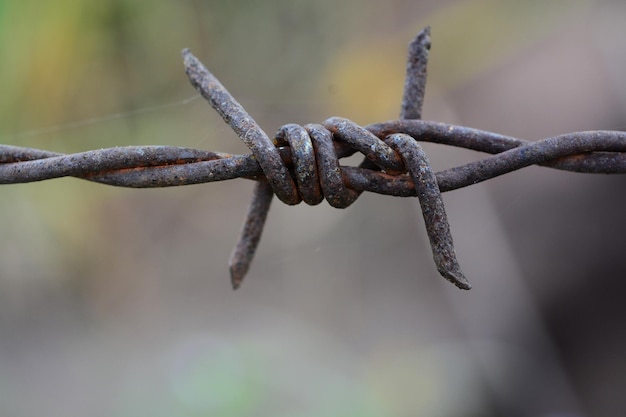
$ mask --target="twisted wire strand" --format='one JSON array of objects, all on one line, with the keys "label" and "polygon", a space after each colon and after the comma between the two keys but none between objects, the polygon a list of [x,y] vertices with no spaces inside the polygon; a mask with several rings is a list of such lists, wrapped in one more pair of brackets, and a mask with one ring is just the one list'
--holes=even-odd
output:
[{"label": "twisted wire strand", "polygon": [[[253,155],[236,155],[189,148],[169,146],[129,146],[88,151],[68,155],[44,150],[0,144],[0,184],[13,184],[33,182],[71,176],[114,186],[137,188],[156,188],[213,182],[239,178],[264,179],[264,172]],[[405,133],[416,141],[436,143],[493,154],[492,157],[441,171],[436,173],[440,191],[445,192],[461,188],[532,165],[538,165],[573,172],[585,173],[626,174],[626,131],[594,131],[569,133],[533,142],[461,126],[421,120],[397,120],[365,126],[367,130],[381,138],[394,133]],[[353,167],[342,165],[340,169],[346,187],[355,191],[365,191],[394,196],[416,196],[414,188],[403,174],[395,176],[371,168]],[[338,159],[352,155],[356,152],[333,136],[333,146]],[[289,168],[292,163],[292,151],[288,146],[278,147],[279,155]]]},{"label": "twisted wire strand", "polygon": [[[292,205],[303,201],[312,206],[326,199],[332,207],[346,208],[364,191],[396,196],[418,196],[437,268],[440,274],[460,288],[470,289],[457,261],[440,193],[471,185],[534,164],[572,172],[613,174],[626,173],[626,132],[612,131],[577,132],[530,142],[499,134],[456,125],[420,120],[426,79],[426,67],[431,34],[427,27],[410,43],[406,79],[400,119],[362,127],[345,118],[333,117],[320,124],[297,125],[289,124],[280,128],[272,140],[214,76],[187,50],[182,51],[186,72],[192,84],[252,151],[252,155],[236,155],[172,146],[140,146],[109,148],[66,155],[37,149],[0,145],[0,184],[25,183],[69,176],[109,185],[138,188],[151,188],[195,184],[246,177],[257,181],[252,201],[237,244],[230,258],[231,279],[235,289],[239,286],[248,270],[261,236],[274,193],[283,202]],[[493,155],[483,159],[434,173],[418,142],[429,142],[469,149]],[[340,166],[339,159],[361,152],[366,157],[358,167]]]}]

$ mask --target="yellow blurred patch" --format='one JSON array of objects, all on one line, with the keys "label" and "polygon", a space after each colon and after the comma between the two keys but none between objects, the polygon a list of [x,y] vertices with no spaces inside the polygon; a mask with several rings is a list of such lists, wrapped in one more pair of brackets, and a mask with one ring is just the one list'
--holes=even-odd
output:
[{"label": "yellow blurred patch", "polygon": [[361,39],[360,45],[353,45],[340,50],[321,78],[325,84],[318,90],[322,96],[320,99],[329,104],[325,108],[334,115],[338,115],[349,118],[360,124],[365,124],[382,120],[397,118],[399,113],[405,72],[405,57],[408,40],[404,43],[399,37],[395,36],[374,41]]},{"label": "yellow blurred patch", "polygon": [[350,118],[362,124],[398,118],[405,73],[406,52],[409,43],[422,27],[431,25],[433,47],[429,58],[427,98],[428,103],[428,91],[435,88],[448,91],[467,83],[573,21],[584,14],[590,4],[590,0],[557,0],[550,2],[531,0],[524,2],[509,0],[473,0],[455,2],[427,16],[420,16],[414,25],[408,25],[412,33],[403,26],[402,32],[391,32],[382,39],[378,33],[375,40],[361,37],[344,47],[337,49],[321,79],[322,84],[318,90],[319,100],[328,103],[325,108],[332,114]]}]

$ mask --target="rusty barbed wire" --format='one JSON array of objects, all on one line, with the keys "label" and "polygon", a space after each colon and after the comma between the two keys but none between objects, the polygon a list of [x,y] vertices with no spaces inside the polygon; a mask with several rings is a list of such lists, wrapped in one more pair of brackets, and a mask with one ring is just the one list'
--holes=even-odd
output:
[{"label": "rusty barbed wire", "polygon": [[[313,206],[326,199],[332,207],[347,208],[364,191],[403,197],[418,196],[437,269],[441,275],[461,289],[471,289],[457,261],[441,193],[472,185],[530,165],[539,165],[571,172],[617,174],[626,173],[626,131],[594,131],[570,133],[533,142],[462,126],[420,120],[426,81],[426,68],[430,46],[430,28],[425,28],[410,44],[400,119],[361,127],[348,119],[333,117],[320,124],[297,125],[289,124],[282,127],[272,140],[222,85],[189,50],[182,51],[185,69],[191,83],[250,148],[252,155],[236,155],[172,146],[129,146],[89,151],[68,155],[42,150],[0,144],[0,184],[25,183],[69,176],[114,186],[141,188],[169,187],[243,178],[258,181],[238,242],[229,261],[233,287],[238,289],[247,272],[259,242],[274,193],[285,204],[294,205],[302,201]],[[465,148],[493,155],[484,159],[434,173],[425,154],[419,145],[420,141]],[[361,152],[366,157],[358,167],[340,165],[339,159]]]}]

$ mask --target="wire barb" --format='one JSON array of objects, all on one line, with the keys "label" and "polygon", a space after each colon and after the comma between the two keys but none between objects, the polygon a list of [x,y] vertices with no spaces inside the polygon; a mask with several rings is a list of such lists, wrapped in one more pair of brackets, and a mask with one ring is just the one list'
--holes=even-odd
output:
[{"label": "wire barb", "polygon": [[[410,43],[405,85],[399,119],[362,127],[345,118],[333,117],[320,124],[297,125],[289,124],[280,128],[272,140],[214,76],[187,49],[182,52],[186,72],[191,83],[251,150],[250,155],[235,155],[171,146],[142,146],[110,148],[67,155],[37,149],[0,145],[0,184],[25,183],[69,176],[109,185],[136,188],[168,187],[244,178],[258,181],[238,242],[230,258],[230,269],[233,288],[239,287],[248,271],[260,239],[274,193],[285,204],[294,205],[302,201],[313,206],[325,200],[335,208],[347,208],[365,191],[401,197],[418,197],[437,269],[441,275],[461,289],[471,289],[457,261],[441,193],[475,184],[533,164],[574,172],[616,174],[626,174],[626,132],[614,131],[577,132],[530,142],[511,137],[461,126],[421,120],[426,80],[426,69],[430,44],[430,29],[426,28]],[[434,173],[424,152],[419,145],[420,141],[465,148],[493,155],[481,160]],[[357,152],[365,156],[359,167],[341,166],[339,160]]]},{"label": "wire barb", "polygon": [[430,32],[430,27],[427,27],[419,32],[413,41],[409,44],[405,82],[400,119],[421,119],[427,75],[427,65],[430,47],[431,47]]}]

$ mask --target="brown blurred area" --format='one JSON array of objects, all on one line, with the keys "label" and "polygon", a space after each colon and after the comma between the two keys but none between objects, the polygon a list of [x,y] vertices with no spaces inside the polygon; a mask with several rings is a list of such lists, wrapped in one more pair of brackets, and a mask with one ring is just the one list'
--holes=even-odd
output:
[{"label": "brown blurred area", "polygon": [[[252,183],[242,180],[169,189],[123,190],[71,179],[0,187],[0,414],[4,416],[431,416],[617,416],[626,410],[625,318],[626,234],[624,176],[584,175],[533,167],[444,195],[459,260],[474,289],[463,293],[439,277],[433,264],[417,201],[366,194],[347,210],[332,210],[328,205],[287,207],[275,200],[255,261],[240,291],[231,291],[227,263],[251,195]],[[626,6],[617,0],[531,1],[466,0],[462,1],[198,1],[171,2],[138,0],[37,2],[8,0],[0,4],[0,143],[67,152],[136,144],[166,144],[245,154],[248,150],[188,84],[179,51],[188,46],[271,135],[281,124],[319,122],[330,116],[343,116],[364,124],[398,117],[407,44],[424,25],[433,28],[424,118],[474,127],[531,140],[577,131],[626,128]],[[425,144],[433,166],[439,170],[483,157],[473,152]]]}]

